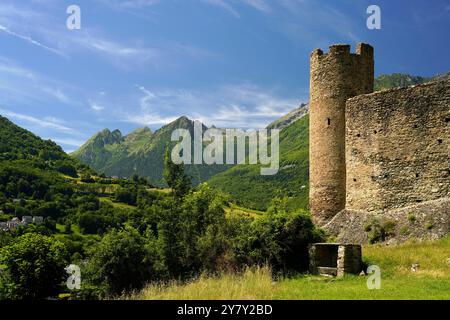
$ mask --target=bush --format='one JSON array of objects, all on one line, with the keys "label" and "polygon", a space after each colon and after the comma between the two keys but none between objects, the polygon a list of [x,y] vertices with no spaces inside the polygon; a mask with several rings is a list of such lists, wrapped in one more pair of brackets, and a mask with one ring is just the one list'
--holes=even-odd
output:
[{"label": "bush", "polygon": [[6,265],[6,271],[8,274],[8,284],[7,299],[41,299],[53,296],[57,294],[59,288],[65,277],[65,267],[67,264],[67,251],[64,245],[53,238],[37,234],[28,233],[19,237],[11,244],[3,248],[0,254],[0,264]]},{"label": "bush", "polygon": [[127,290],[140,289],[150,277],[152,273],[152,262],[147,253],[145,239],[133,228],[128,227],[124,230],[113,230],[106,234],[100,242],[89,249],[89,261],[87,273],[88,281],[92,284],[102,289],[102,292],[107,295],[117,295],[122,293]]},{"label": "bush", "polygon": [[268,213],[261,218],[254,221],[253,226],[253,233],[250,256],[257,264],[262,265],[268,262],[275,271],[281,271],[286,272],[304,270],[308,268],[308,244],[323,241],[324,237],[324,233],[315,227],[311,219],[310,215],[305,212],[301,211],[294,213],[288,213],[284,212],[278,213]]},{"label": "bush", "polygon": [[99,233],[101,234],[105,232],[107,227],[107,224],[105,223],[105,219],[104,217],[92,212],[87,212],[79,215],[78,220],[78,224],[81,230],[84,234],[95,234]]},{"label": "bush", "polygon": [[118,188],[115,193],[115,200],[119,202],[125,203],[131,205],[136,205],[137,197],[137,193],[136,191],[132,189]]},{"label": "bush", "polygon": [[56,170],[61,173],[74,178],[77,178],[78,176],[76,168],[72,165],[67,163],[61,162],[62,163],[58,163],[56,167]]},{"label": "bush", "polygon": [[374,218],[365,226],[365,230],[368,234],[369,243],[373,244],[376,243],[385,241],[388,238],[395,235],[395,230],[396,224],[394,221],[388,220],[381,224],[378,219]]}]

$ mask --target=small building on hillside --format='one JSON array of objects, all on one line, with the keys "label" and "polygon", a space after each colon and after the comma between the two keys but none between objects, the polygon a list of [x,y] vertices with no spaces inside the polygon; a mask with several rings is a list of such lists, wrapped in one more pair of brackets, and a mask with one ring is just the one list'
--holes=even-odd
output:
[{"label": "small building on hillside", "polygon": [[33,216],[32,222],[35,224],[42,224],[44,222],[44,218],[41,216]]},{"label": "small building on hillside", "polygon": [[31,216],[23,216],[22,219],[22,224],[25,225],[25,226],[30,224],[33,223],[33,217]]}]

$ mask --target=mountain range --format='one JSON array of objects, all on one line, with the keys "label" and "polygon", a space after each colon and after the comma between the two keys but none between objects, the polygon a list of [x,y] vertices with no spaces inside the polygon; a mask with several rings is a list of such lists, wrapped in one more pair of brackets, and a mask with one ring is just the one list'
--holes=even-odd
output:
[{"label": "mountain range", "polygon": [[[106,129],[98,133],[91,138],[79,149],[71,154],[83,163],[87,164],[98,172],[103,173],[109,176],[126,177],[130,177],[136,174],[139,176],[147,178],[151,184],[159,187],[166,186],[163,177],[163,166],[165,149],[168,144],[171,149],[176,143],[171,141],[172,132],[176,129],[187,129],[193,137],[194,123],[195,122],[183,116],[174,121],[153,132],[147,127],[138,129],[125,136],[118,130],[111,131]],[[191,176],[194,185],[207,181],[213,175],[228,169],[230,165],[186,165],[186,173]],[[207,129],[204,125],[203,132]]]}]

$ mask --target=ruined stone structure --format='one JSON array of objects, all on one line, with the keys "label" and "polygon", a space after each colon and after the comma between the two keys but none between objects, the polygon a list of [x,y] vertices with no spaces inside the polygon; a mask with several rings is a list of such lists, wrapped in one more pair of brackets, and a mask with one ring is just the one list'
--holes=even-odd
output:
[{"label": "ruined stone structure", "polygon": [[331,243],[318,243],[310,246],[309,249],[309,270],[311,274],[316,274],[332,276],[342,276],[345,274],[359,274],[362,270],[362,253],[360,245]]},{"label": "ruined stone structure", "polygon": [[440,81],[409,88],[394,89],[356,97],[347,101],[346,110],[346,156],[347,168],[346,209],[373,211],[400,208],[419,203],[450,196],[450,81]]},{"label": "ruined stone structure", "polygon": [[[362,218],[373,214],[383,214],[398,220],[399,215],[406,215],[410,206],[416,211],[421,221],[429,221],[431,216],[439,217],[441,234],[448,233],[450,228],[450,105],[450,79],[411,87],[394,89],[373,93],[374,69],[373,48],[366,44],[359,44],[355,54],[350,54],[350,47],[345,45],[331,45],[329,54],[325,54],[319,49],[311,54],[310,141],[310,208],[316,223],[328,226],[330,230],[338,231],[358,224],[361,229],[366,219]],[[347,240],[352,240],[351,234],[347,233]]]},{"label": "ruined stone structure", "polygon": [[348,99],[361,94],[373,92],[374,76],[374,61],[373,48],[366,44],[359,44],[355,54],[350,53],[350,45],[334,45],[330,47],[328,54],[324,54],[320,49],[314,51],[311,56],[310,105],[310,209],[319,225],[329,221],[336,213],[345,208],[346,190],[345,135],[345,106]]}]

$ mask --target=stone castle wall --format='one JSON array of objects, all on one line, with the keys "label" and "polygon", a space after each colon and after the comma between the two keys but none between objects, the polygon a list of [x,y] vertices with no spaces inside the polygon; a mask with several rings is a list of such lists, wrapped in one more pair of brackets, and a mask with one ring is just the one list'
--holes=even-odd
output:
[{"label": "stone castle wall", "polygon": [[412,87],[389,90],[355,97],[346,102],[346,210],[362,210],[366,212],[394,209],[450,196],[450,79]]},{"label": "stone castle wall", "polygon": [[359,44],[354,54],[350,53],[350,45],[334,45],[329,48],[329,53],[325,54],[320,50],[315,50],[311,55],[310,96],[310,209],[316,223],[321,225],[328,221],[336,214],[345,207],[346,195],[345,133],[345,106],[347,99],[358,95],[372,92],[374,81],[374,59],[373,48],[366,44]]}]

